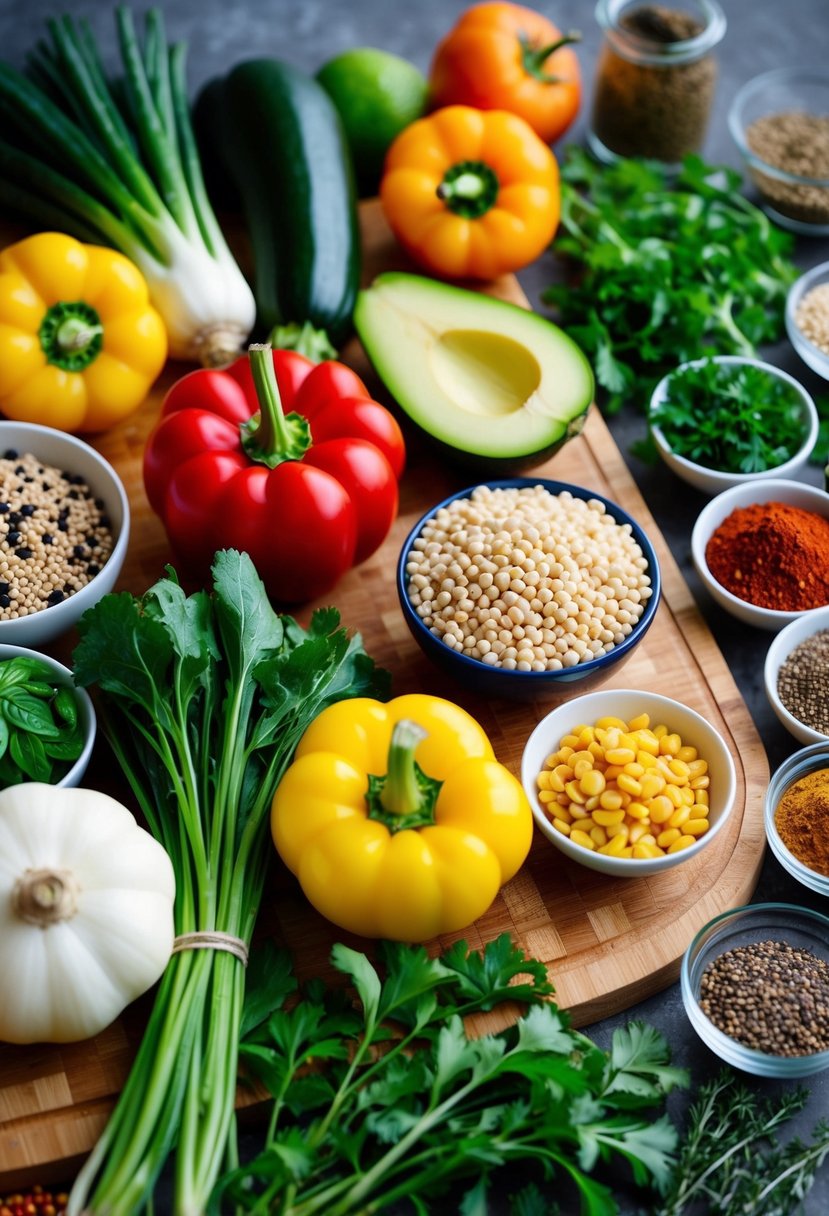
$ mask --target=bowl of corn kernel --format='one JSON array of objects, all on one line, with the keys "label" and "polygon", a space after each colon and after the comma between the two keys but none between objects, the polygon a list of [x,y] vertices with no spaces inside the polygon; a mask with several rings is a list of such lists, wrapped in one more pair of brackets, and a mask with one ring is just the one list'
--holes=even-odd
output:
[{"label": "bowl of corn kernel", "polygon": [[613,689],[589,693],[565,702],[541,719],[528,739],[522,756],[521,777],[538,829],[563,853],[585,867],[616,876],[640,877],[659,873],[696,856],[720,834],[734,805],[736,790],[735,766],[725,740],[711,724],[692,708],[663,695],[643,690]]}]

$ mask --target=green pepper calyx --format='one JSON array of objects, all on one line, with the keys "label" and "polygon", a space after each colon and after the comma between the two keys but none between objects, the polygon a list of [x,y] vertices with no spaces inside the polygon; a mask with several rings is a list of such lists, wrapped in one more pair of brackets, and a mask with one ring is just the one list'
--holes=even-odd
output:
[{"label": "green pepper calyx", "polygon": [[390,741],[387,774],[380,776],[370,774],[366,797],[369,817],[385,824],[391,832],[428,826],[435,824],[435,805],[443,782],[426,775],[414,759],[415,751],[427,733],[419,724],[409,720],[401,720],[395,724]]}]

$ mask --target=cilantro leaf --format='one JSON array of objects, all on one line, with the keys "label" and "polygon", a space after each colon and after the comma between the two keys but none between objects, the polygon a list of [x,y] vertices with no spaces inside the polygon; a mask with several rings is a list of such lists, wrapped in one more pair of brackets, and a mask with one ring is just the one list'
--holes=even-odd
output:
[{"label": "cilantro leaf", "polygon": [[[509,934],[505,933],[486,945],[481,953],[469,952],[467,942],[457,942],[444,953],[440,962],[457,976],[459,993],[465,1002],[464,1012],[489,1010],[505,999],[533,1003],[552,995],[554,989],[543,963],[527,957],[523,950],[514,944]],[[520,976],[529,976],[529,982],[515,982]]]}]

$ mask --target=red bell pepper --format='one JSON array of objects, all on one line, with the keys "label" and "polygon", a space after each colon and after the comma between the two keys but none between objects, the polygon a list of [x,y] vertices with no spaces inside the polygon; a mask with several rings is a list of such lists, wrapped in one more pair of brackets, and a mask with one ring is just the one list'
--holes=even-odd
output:
[{"label": "red bell pepper", "polygon": [[187,374],[172,386],[163,402],[160,421],[148,439],[144,459],[144,483],[151,507],[162,519],[179,564],[194,573],[205,574],[217,549],[234,548],[249,552],[273,600],[291,603],[312,599],[328,591],[346,570],[368,557],[385,539],[397,513],[399,480],[406,455],[400,429],[389,411],[371,398],[359,377],[345,365],[331,360],[316,364],[296,352],[252,345],[249,358],[243,356],[222,371],[202,369]]}]

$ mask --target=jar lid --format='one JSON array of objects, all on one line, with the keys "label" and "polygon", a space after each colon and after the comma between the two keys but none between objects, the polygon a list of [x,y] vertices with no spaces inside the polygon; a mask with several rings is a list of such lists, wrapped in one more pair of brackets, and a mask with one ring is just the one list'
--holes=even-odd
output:
[{"label": "jar lid", "polygon": [[671,9],[666,11],[689,17],[698,16],[703,26],[694,36],[673,41],[660,41],[619,24],[625,14],[652,7],[644,0],[598,0],[595,12],[597,21],[614,50],[623,58],[634,63],[665,67],[679,65],[697,60],[709,52],[721,41],[726,29],[726,17],[717,0],[690,0],[687,8]]}]

